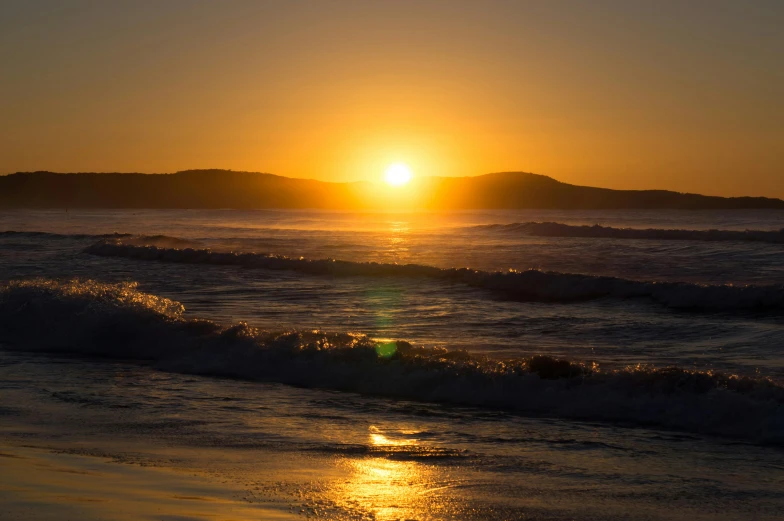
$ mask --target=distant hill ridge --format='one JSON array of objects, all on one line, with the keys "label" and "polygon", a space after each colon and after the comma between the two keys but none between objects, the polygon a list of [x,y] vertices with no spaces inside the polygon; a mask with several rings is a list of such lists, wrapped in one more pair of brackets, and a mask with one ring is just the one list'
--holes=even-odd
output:
[{"label": "distant hill ridge", "polygon": [[170,174],[21,172],[0,177],[0,208],[152,208],[319,209],[653,209],[784,209],[784,200],[764,197],[719,197],[660,190],[616,190],[567,184],[543,175],[520,172],[505,172],[458,178],[420,177],[404,188],[380,187],[368,182],[338,183],[284,177],[265,173],[224,170],[189,170]]}]

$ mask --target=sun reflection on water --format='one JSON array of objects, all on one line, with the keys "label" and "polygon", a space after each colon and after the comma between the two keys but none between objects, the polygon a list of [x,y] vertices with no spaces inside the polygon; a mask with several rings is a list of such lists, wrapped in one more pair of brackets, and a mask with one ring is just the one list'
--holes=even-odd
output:
[{"label": "sun reflection on water", "polygon": [[[384,448],[385,447],[396,447],[407,446],[414,447],[418,444],[416,439],[392,439],[383,434],[381,430],[374,426],[370,426],[369,431],[371,446]],[[405,431],[401,434],[407,434]]]},{"label": "sun reflection on water", "polygon": [[409,257],[410,235],[410,224],[406,221],[391,221],[389,224],[389,231],[387,237],[387,251],[394,262],[399,262],[406,261]]},{"label": "sun reflection on water", "polygon": [[376,455],[364,458],[351,458],[344,461],[348,469],[348,479],[336,484],[331,492],[333,503],[343,506],[346,511],[362,512],[363,518],[379,520],[418,519],[436,514],[446,515],[452,502],[445,493],[451,488],[444,480],[446,476],[431,465],[414,460],[426,455],[428,448],[420,446],[418,441],[404,431],[398,431],[391,435],[371,425],[368,435],[371,452]]}]

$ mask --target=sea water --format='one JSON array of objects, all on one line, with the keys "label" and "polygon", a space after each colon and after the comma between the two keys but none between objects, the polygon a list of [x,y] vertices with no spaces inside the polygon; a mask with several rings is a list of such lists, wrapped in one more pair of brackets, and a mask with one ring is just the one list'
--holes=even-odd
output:
[{"label": "sea water", "polygon": [[144,438],[153,434],[167,444],[247,451],[247,461],[310,457],[299,468],[333,469],[318,479],[292,478],[274,488],[252,466],[234,465],[224,471],[260,488],[260,497],[304,504],[303,513],[317,518],[660,519],[776,519],[784,507],[784,336],[784,212],[497,211],[411,214],[291,211],[46,211],[0,212],[0,371],[4,397],[0,414],[11,438],[88,440],[120,436]]}]

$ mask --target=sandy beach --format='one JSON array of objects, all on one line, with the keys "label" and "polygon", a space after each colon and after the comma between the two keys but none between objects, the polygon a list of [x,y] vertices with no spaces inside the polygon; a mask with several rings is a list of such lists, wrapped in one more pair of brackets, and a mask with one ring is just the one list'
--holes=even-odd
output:
[{"label": "sandy beach", "polygon": [[248,492],[235,488],[231,484],[180,469],[128,462],[122,463],[100,456],[89,456],[48,449],[1,444],[0,449],[0,518],[11,520],[51,521],[86,520],[116,521],[149,519],[173,521],[219,519],[247,520],[254,519],[284,520],[297,517],[286,509],[247,501]]}]

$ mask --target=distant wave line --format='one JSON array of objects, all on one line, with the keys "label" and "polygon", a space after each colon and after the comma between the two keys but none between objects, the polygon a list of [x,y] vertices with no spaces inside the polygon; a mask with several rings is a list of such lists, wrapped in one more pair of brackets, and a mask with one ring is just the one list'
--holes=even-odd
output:
[{"label": "distant wave line", "polygon": [[597,225],[573,225],[555,222],[524,222],[522,223],[477,225],[469,228],[499,232],[540,237],[606,238],[620,239],[669,240],[756,242],[780,244],[784,242],[784,228],[779,230],[730,230],[712,229],[706,230],[639,228],[621,228]]},{"label": "distant wave line", "polygon": [[758,310],[784,308],[784,285],[707,285],[684,282],[648,282],[615,277],[542,271],[534,269],[523,271],[491,272],[466,268],[444,268],[415,264],[399,264],[321,259],[292,258],[264,253],[215,252],[209,249],[173,248],[125,243],[118,239],[100,241],[88,247],[83,252],[98,256],[188,264],[215,265],[292,271],[314,275],[423,278],[463,284],[483,289],[508,298],[563,303],[604,298],[626,299],[633,298],[647,298],[671,308],[713,310]]},{"label": "distant wave line", "polygon": [[[674,241],[739,242],[755,242],[777,244],[784,244],[784,228],[777,230],[735,230],[713,229],[701,230],[681,229],[639,228],[623,228],[598,225],[578,225],[547,221],[531,221],[506,224],[486,224],[470,226],[463,229],[518,235],[541,237],[598,238]],[[0,237],[17,236],[32,238],[38,237],[83,239],[88,238],[125,238],[136,237],[159,238],[174,238],[163,235],[138,235],[127,233],[89,234],[66,234],[38,231],[9,231],[0,231]],[[296,229],[285,228],[286,231],[292,231]],[[273,227],[268,230],[281,230]]]},{"label": "distant wave line", "polygon": [[58,240],[83,240],[88,239],[97,240],[118,240],[123,239],[137,244],[154,245],[176,247],[187,247],[199,244],[197,241],[184,239],[160,234],[152,235],[140,235],[128,233],[121,233],[117,232],[104,234],[85,234],[81,233],[65,234],[51,232],[33,231],[17,231],[9,230],[0,232],[0,238],[7,237],[18,237],[34,239],[39,238]]},{"label": "distant wave line", "polygon": [[23,231],[8,230],[4,231],[0,231],[0,237],[42,238],[57,239],[74,239],[121,238],[132,237],[134,234],[124,233],[94,234],[85,234],[77,233],[67,234],[39,231]]}]

